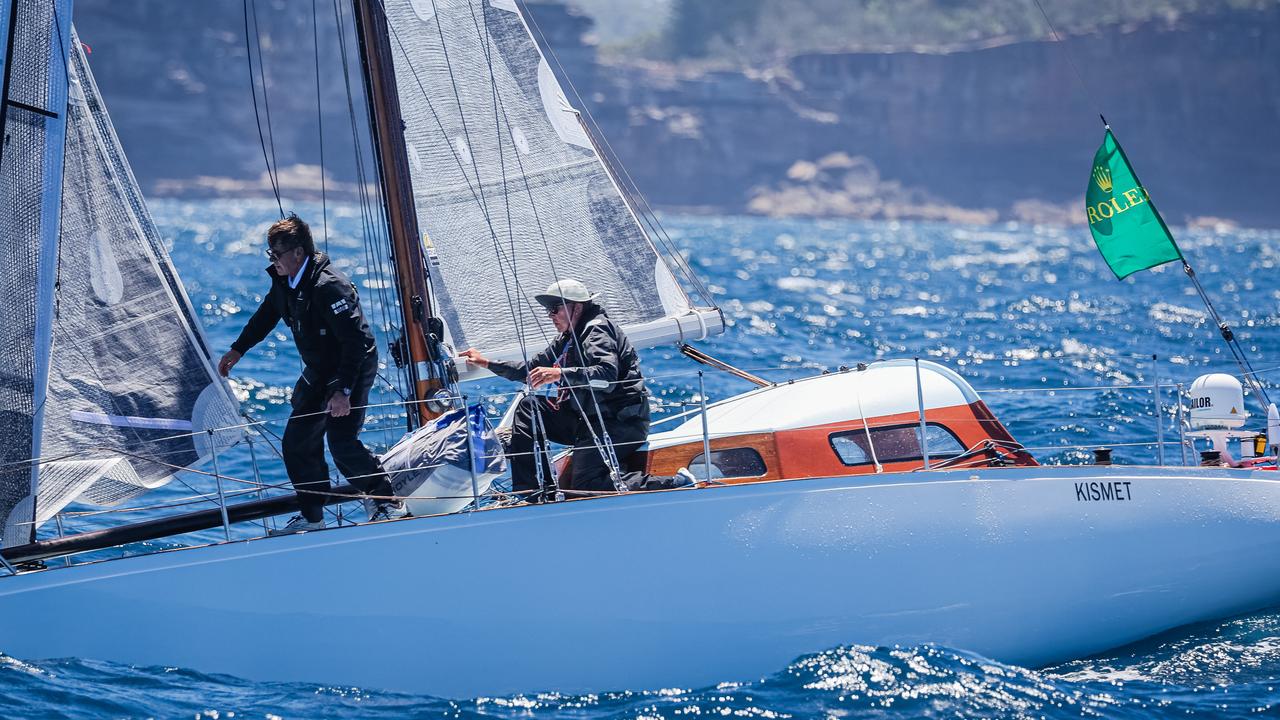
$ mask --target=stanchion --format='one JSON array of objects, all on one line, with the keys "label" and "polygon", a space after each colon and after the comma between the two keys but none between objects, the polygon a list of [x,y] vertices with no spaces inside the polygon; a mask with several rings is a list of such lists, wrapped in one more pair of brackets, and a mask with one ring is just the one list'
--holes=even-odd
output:
[{"label": "stanchion", "polygon": [[[256,452],[254,446],[254,439],[249,435],[246,439],[249,449],[255,482],[257,489],[257,495],[258,499],[263,499],[263,485],[261,480],[260,471],[256,457]],[[270,534],[271,530],[268,517],[264,517],[262,520],[263,531]]]},{"label": "stanchion", "polygon": [[[55,515],[55,520],[59,539],[60,538],[64,537],[65,533],[62,516],[60,512],[59,514]],[[63,556],[63,565],[69,567],[72,564],[69,556]]]},{"label": "stanchion", "polygon": [[701,403],[701,421],[703,438],[705,475],[705,480],[709,482],[712,478],[712,465],[711,452],[709,440],[709,424],[707,413],[708,408],[704,382],[704,372],[699,369],[698,374],[700,405]]},{"label": "stanchion", "polygon": [[219,469],[216,442],[216,437],[212,428],[208,431],[213,466],[218,498],[218,503],[220,512],[226,541],[230,542],[231,538],[230,529],[230,525],[222,483]]},{"label": "stanchion", "polygon": [[1163,428],[1162,407],[1160,395],[1160,391],[1158,367],[1158,355],[1152,354],[1153,368],[1153,398],[1155,406],[1156,433],[1157,441],[1157,462],[1159,466],[1164,466]]},{"label": "stanchion", "polygon": [[1184,386],[1181,382],[1176,385],[1177,393],[1177,422],[1179,430],[1179,439],[1181,462],[1183,466],[1187,466],[1187,441],[1185,433],[1184,410]]},{"label": "stanchion", "polygon": [[468,460],[473,496],[472,511],[478,509],[479,505],[478,480],[476,472],[476,453],[471,425],[471,411],[467,395],[461,395],[462,406],[464,411],[464,420],[467,437]]},{"label": "stanchion", "polygon": [[920,444],[923,461],[923,469],[927,470],[930,469],[930,459],[927,444],[927,432],[925,408],[923,397],[923,392],[920,369],[920,360],[918,356],[913,359],[914,361],[917,389],[920,435]]}]

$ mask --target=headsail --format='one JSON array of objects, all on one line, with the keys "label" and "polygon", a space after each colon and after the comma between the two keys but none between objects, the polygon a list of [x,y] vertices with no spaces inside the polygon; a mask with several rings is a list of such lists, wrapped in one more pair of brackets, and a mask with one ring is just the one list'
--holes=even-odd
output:
[{"label": "headsail", "polygon": [[5,301],[0,308],[0,465],[0,543],[5,546],[27,542],[34,538],[35,490],[36,467],[29,460],[40,452],[40,418],[45,402],[55,256],[59,220],[62,161],[67,90],[66,60],[70,38],[70,0],[0,0],[0,60],[3,78],[0,156],[0,288]]},{"label": "headsail", "polygon": [[[62,216],[48,399],[44,419],[41,468],[36,507],[37,526],[76,499],[102,504],[116,503],[166,483],[175,471],[209,456],[210,430],[238,425],[237,405],[214,370],[201,330],[137,186],[94,82],[82,47],[76,37],[71,52],[68,122],[63,181]],[[240,438],[237,431],[220,431],[215,441],[223,448]]]},{"label": "headsail", "polygon": [[384,0],[418,218],[430,260],[436,304],[456,347],[476,346],[492,357],[519,357],[523,348],[538,350],[547,344],[549,324],[531,297],[558,278],[578,278],[600,293],[612,318],[624,325],[635,344],[644,345],[719,332],[723,322],[715,308],[696,310],[628,206],[534,40],[515,0]]}]

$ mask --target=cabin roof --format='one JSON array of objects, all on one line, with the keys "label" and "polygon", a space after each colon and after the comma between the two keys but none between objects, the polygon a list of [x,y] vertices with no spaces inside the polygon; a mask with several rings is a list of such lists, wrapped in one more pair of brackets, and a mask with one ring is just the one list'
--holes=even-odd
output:
[{"label": "cabin roof", "polygon": [[[873,363],[863,371],[852,370],[820,375],[762,388],[711,405],[708,409],[708,420],[712,437],[795,429],[852,420],[918,412],[919,404],[914,360],[904,359]],[[980,399],[972,387],[955,372],[939,364],[921,360],[920,365],[920,384],[926,410],[972,404]],[[671,429],[650,435],[649,448],[688,442],[689,438],[702,435],[701,412],[693,410]]]}]

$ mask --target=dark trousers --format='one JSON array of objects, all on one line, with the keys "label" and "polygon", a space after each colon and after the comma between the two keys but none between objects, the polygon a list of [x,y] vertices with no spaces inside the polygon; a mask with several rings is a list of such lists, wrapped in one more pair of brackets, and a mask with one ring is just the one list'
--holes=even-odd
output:
[{"label": "dark trousers", "polygon": [[[545,396],[527,396],[518,408],[513,423],[509,460],[514,492],[537,491],[536,462],[542,461],[544,481],[550,489],[553,475],[544,455],[534,458],[533,413],[537,411],[549,439],[553,442],[572,447],[571,481],[564,490],[614,491],[615,487],[602,451],[593,440],[591,430],[601,439],[598,417],[593,409],[589,413],[590,427],[583,418],[583,413],[573,398],[566,398],[556,409]],[[647,438],[649,423],[648,403],[642,399],[618,417],[606,413],[605,422],[620,468],[625,468],[627,460]],[[628,481],[629,475],[624,472],[623,479]]]},{"label": "dark trousers", "polygon": [[340,472],[356,487],[366,494],[390,497],[394,492],[379,460],[363,445],[358,436],[365,418],[370,390],[377,373],[377,353],[371,351],[363,363],[350,396],[352,411],[344,417],[333,417],[326,412],[330,390],[315,373],[306,369],[295,386],[292,402],[292,411],[283,436],[282,452],[288,476],[298,494],[301,513],[309,522],[322,521],[326,497],[322,494],[330,489],[328,467],[324,457],[324,440],[327,435],[330,453]]}]

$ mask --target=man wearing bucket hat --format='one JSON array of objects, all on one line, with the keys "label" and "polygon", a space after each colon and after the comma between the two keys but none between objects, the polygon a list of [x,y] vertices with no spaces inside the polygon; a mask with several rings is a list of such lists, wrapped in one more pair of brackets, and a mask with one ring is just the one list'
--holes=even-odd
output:
[{"label": "man wearing bucket hat", "polygon": [[[473,348],[461,353],[467,360],[511,381],[528,382],[533,389],[551,385],[555,396],[530,395],[520,404],[514,420],[509,456],[514,491],[540,502],[534,453],[537,425],[544,427],[547,439],[573,448],[570,475],[564,489],[584,491],[614,491],[616,487],[609,468],[615,457],[623,480],[643,481],[639,473],[625,473],[626,461],[646,439],[649,426],[649,406],[637,354],[620,327],[610,320],[594,294],[580,281],[567,279],[552,283],[545,292],[535,296],[560,333],[547,349],[525,362],[492,361]],[[540,458],[548,488],[553,475],[544,458]],[[602,444],[605,433],[613,443],[612,456]]]}]

